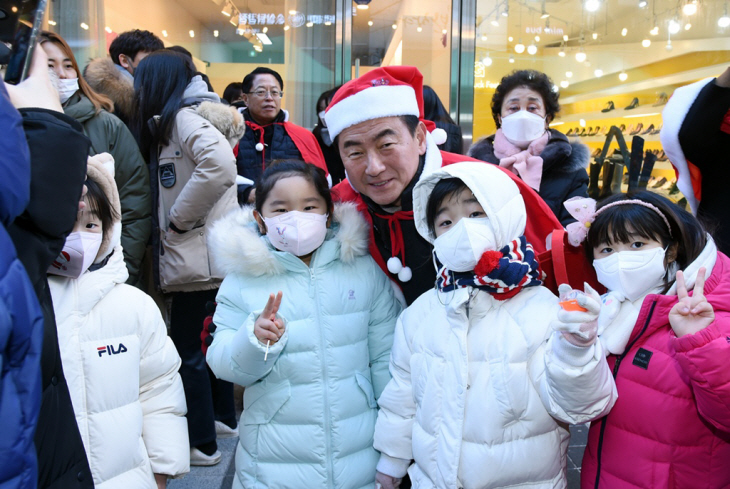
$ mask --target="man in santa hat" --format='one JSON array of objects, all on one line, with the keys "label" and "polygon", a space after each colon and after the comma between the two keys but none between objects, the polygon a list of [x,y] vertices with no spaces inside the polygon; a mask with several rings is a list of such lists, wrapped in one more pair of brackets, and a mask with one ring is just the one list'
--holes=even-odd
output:
[{"label": "man in santa hat", "polygon": [[687,199],[693,213],[714,228],[713,236],[720,251],[730,254],[730,194],[727,190],[728,150],[730,146],[730,67],[717,78],[710,78],[676,89],[663,111],[663,127],[660,135],[662,147],[678,174],[677,186]]},{"label": "man in santa hat", "polygon": [[[421,177],[451,163],[476,160],[460,155],[439,151],[437,145],[445,143],[446,133],[432,122],[423,119],[423,77],[417,68],[408,66],[389,66],[373,70],[338,89],[326,111],[325,119],[331,137],[339,149],[348,179],[333,188],[334,199],[342,201],[354,201],[371,224],[370,253],[383,270],[399,283],[407,304],[411,304],[422,293],[433,287],[436,274],[432,259],[432,246],[417,233],[413,219],[412,190]],[[508,173],[518,185],[528,208],[528,222],[525,234],[537,254],[545,250],[545,239],[551,230],[562,227],[542,199],[519,179]]]}]

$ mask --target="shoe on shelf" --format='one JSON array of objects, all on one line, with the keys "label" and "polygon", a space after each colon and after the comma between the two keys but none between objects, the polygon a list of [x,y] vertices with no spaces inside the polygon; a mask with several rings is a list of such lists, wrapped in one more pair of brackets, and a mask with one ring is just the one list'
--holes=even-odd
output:
[{"label": "shoe on shelf", "polygon": [[632,124],[630,124],[627,129],[627,132],[630,134],[632,134],[635,129],[635,126]]},{"label": "shoe on shelf", "polygon": [[239,437],[237,428],[232,428],[220,421],[216,420],[215,425],[216,435],[218,439]]},{"label": "shoe on shelf", "polygon": [[596,148],[591,155],[592,158],[594,158],[598,157],[601,153],[602,149],[599,147],[600,148]]},{"label": "shoe on shelf", "polygon": [[668,158],[663,150],[660,152],[658,152],[656,153],[658,162],[659,161],[666,161]]},{"label": "shoe on shelf", "polygon": [[198,449],[196,448],[191,448],[190,453],[190,466],[212,466],[218,464],[221,460],[222,456],[221,452],[217,450],[211,455],[207,455]]},{"label": "shoe on shelf", "polygon": [[611,111],[615,109],[614,102],[612,101],[608,101],[605,108],[601,110],[601,112],[606,113]]},{"label": "shoe on shelf", "polygon": [[630,105],[624,108],[626,109],[623,110],[631,110],[639,106],[639,102],[637,97],[634,97]]},{"label": "shoe on shelf", "polygon": [[656,135],[660,133],[663,127],[663,124],[660,124],[655,130],[650,133],[652,135]]},{"label": "shoe on shelf", "polygon": [[622,133],[626,131],[626,127],[625,124],[621,124],[619,127],[620,132],[622,132]]},{"label": "shoe on shelf", "polygon": [[637,135],[642,131],[643,127],[643,123],[638,123],[635,130],[630,132],[629,134],[632,135]]},{"label": "shoe on shelf", "polygon": [[651,134],[654,130],[655,127],[652,123],[646,130],[641,133],[642,135],[646,135]]},{"label": "shoe on shelf", "polygon": [[566,134],[566,136],[570,136],[573,135],[573,130],[571,127],[571,130],[570,128]]},{"label": "shoe on shelf", "polygon": [[667,179],[664,177],[662,177],[654,183],[651,187],[652,188],[656,189],[661,187],[667,183]]},{"label": "shoe on shelf", "polygon": [[592,131],[593,131],[593,127],[592,126],[588,126],[581,134],[581,136],[584,137],[590,136]]},{"label": "shoe on shelf", "polygon": [[657,107],[666,104],[668,100],[668,95],[664,92],[662,92],[658,94],[657,102],[652,106]]}]

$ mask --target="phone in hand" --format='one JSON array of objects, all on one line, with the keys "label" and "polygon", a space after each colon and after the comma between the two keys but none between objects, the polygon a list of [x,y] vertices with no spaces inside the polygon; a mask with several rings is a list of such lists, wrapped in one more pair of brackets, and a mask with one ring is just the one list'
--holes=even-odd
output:
[{"label": "phone in hand", "polygon": [[33,52],[36,47],[42,21],[47,4],[47,0],[0,0],[0,65],[4,65],[5,74],[3,79],[10,84],[16,84],[27,78],[32,59]]}]

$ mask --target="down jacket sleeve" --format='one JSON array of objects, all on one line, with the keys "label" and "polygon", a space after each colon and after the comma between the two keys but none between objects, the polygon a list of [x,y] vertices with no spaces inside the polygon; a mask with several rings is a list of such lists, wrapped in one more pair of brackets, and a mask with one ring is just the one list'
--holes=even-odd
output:
[{"label": "down jacket sleeve", "polygon": [[155,303],[148,297],[140,293],[140,302],[145,302],[140,325],[140,341],[144,347],[140,364],[140,401],[143,413],[143,437],[153,472],[173,476],[181,475],[189,472],[189,443],[186,417],[186,401],[179,370],[181,360],[171,340],[167,335],[165,324]]},{"label": "down jacket sleeve", "polygon": [[368,257],[371,262],[375,285],[374,290],[380,291],[373,302],[371,308],[368,336],[368,343],[370,359],[370,369],[375,398],[378,399],[391,378],[388,368],[390,354],[393,343],[393,338],[395,323],[401,311],[401,307],[395,296],[389,279],[375,263]]},{"label": "down jacket sleeve", "polygon": [[169,213],[169,219],[180,230],[191,230],[198,221],[205,218],[227,190],[235,184],[235,158],[230,145],[221,133],[206,120],[196,114],[192,116],[186,113],[187,109],[183,109],[178,114],[176,122],[182,148],[196,163],[195,170],[176,199]]},{"label": "down jacket sleeve", "polygon": [[730,320],[729,314],[716,313],[717,317],[710,326],[692,335],[672,339],[676,359],[685,373],[690,379],[698,410],[701,416],[717,428],[727,433],[730,432],[730,369],[728,369],[727,360],[730,355]]},{"label": "down jacket sleeve", "polygon": [[600,343],[598,341],[589,347],[576,347],[565,340],[561,333],[553,331],[549,324],[557,313],[557,299],[549,290],[541,288],[537,297],[531,303],[532,307],[520,310],[519,322],[528,336],[542,340],[528,361],[529,374],[545,408],[554,418],[570,424],[584,423],[602,416],[608,413],[617,398],[617,392],[613,378]]},{"label": "down jacket sleeve", "polygon": [[[207,362],[217,377],[244,387],[250,386],[270,372],[288,340],[287,329],[276,344],[270,345],[268,355],[266,355],[266,345],[261,343],[254,334],[254,324],[262,311],[247,311],[242,308],[236,298],[240,293],[239,278],[235,275],[229,275],[224,280],[216,298],[217,305],[213,321],[216,326],[213,342],[209,348],[206,357]],[[283,322],[286,329],[286,318],[276,315]]]},{"label": "down jacket sleeve", "polygon": [[[374,436],[374,448],[382,453],[381,462],[378,466],[378,470],[394,477],[403,477],[412,457],[412,430],[417,407],[413,397],[412,389],[410,361],[412,352],[411,343],[404,328],[404,317],[410,313],[407,309],[399,318],[396,325],[395,335],[390,362],[390,371],[392,378],[383,391],[378,401],[380,408],[376,424]],[[389,472],[385,466],[395,470]]]},{"label": "down jacket sleeve", "polygon": [[111,153],[115,160],[115,179],[118,188],[122,211],[122,232],[121,241],[126,265],[129,272],[127,283],[134,285],[138,282],[144,253],[150,236],[152,223],[151,218],[152,204],[149,171],[132,135],[124,124],[117,120],[112,134],[113,148]]}]

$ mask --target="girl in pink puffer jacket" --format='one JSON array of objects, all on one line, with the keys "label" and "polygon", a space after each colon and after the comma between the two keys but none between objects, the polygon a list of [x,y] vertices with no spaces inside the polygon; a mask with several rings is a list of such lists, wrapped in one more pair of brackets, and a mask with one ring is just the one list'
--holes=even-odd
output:
[{"label": "girl in pink puffer jacket", "polygon": [[581,478],[583,488],[717,488],[730,486],[730,296],[730,259],[718,251],[713,240],[694,216],[662,197],[647,191],[615,196],[603,202],[594,214],[595,203],[587,199],[570,200],[564,205],[581,217],[570,232],[588,229],[586,248],[601,283],[607,287],[598,321],[598,332],[614,376],[619,397],[609,414],[591,424],[588,443],[583,459]]}]

